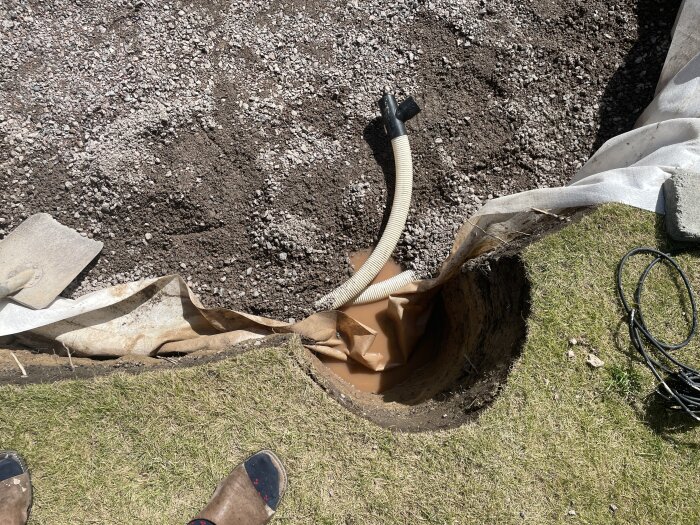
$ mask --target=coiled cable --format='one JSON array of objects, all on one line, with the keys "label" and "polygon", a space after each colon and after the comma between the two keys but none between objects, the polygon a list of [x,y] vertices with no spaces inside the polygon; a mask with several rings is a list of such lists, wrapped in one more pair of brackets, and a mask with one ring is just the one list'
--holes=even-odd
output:
[{"label": "coiled cable", "polygon": [[[632,344],[643,358],[647,366],[659,382],[656,392],[674,408],[683,409],[693,420],[700,421],[700,372],[676,359],[671,353],[688,345],[696,334],[698,321],[696,301],[694,292],[687,276],[676,261],[669,255],[652,248],[640,247],[629,251],[621,260],[617,268],[617,290],[628,321],[629,333]],[[690,328],[685,339],[677,343],[668,343],[661,340],[651,333],[645,322],[641,306],[644,284],[651,270],[658,264],[663,262],[673,268],[682,279],[690,302],[692,317]],[[638,254],[648,254],[655,257],[641,274],[633,297],[634,305],[629,304],[624,292],[622,280],[624,267],[629,258]]]}]

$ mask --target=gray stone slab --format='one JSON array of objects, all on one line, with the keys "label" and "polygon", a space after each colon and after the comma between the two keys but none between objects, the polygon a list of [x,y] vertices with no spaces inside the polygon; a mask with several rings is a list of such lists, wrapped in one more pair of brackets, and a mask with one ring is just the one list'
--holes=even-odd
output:
[{"label": "gray stone slab", "polygon": [[668,235],[675,241],[700,243],[700,173],[680,170],[665,181],[663,186],[666,211],[666,227]]}]

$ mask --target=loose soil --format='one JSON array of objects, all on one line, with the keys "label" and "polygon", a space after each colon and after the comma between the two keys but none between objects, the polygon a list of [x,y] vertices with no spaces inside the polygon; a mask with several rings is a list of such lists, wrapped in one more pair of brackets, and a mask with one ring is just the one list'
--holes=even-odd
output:
[{"label": "loose soil", "polygon": [[377,116],[376,101],[385,89],[417,98],[424,111],[409,126],[415,169],[415,191],[408,226],[395,255],[401,265],[432,277],[450,248],[455,229],[487,199],[528,189],[563,184],[603,141],[630,128],[653,94],[679,1],[626,0],[613,4],[602,1],[543,0],[538,2],[466,0],[340,2],[327,0],[167,2],[118,0],[111,2],[57,0],[46,3],[10,1],[0,5],[0,239],[32,213],[49,212],[63,223],[105,243],[104,252],[66,293],[73,297],[111,284],[177,272],[184,275],[203,302],[283,319],[304,317],[315,301],[349,275],[348,253],[371,247],[378,237],[392,193],[392,154]]}]

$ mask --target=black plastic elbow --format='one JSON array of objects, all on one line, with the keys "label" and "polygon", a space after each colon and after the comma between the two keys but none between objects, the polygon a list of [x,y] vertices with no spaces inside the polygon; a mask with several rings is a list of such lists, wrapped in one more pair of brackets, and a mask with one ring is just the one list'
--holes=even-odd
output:
[{"label": "black plastic elbow", "polygon": [[390,140],[407,134],[404,123],[415,116],[420,112],[420,108],[413,98],[409,97],[398,106],[395,97],[390,94],[385,94],[378,103],[381,111],[382,117],[387,134]]}]

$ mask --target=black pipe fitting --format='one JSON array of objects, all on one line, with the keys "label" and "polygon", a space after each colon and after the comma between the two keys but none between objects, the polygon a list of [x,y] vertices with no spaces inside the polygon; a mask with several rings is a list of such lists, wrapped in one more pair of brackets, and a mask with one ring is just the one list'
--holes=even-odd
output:
[{"label": "black pipe fitting", "polygon": [[385,94],[378,102],[387,134],[390,140],[407,134],[404,123],[415,116],[420,112],[420,108],[413,98],[409,97],[398,106],[395,97],[390,94]]}]

